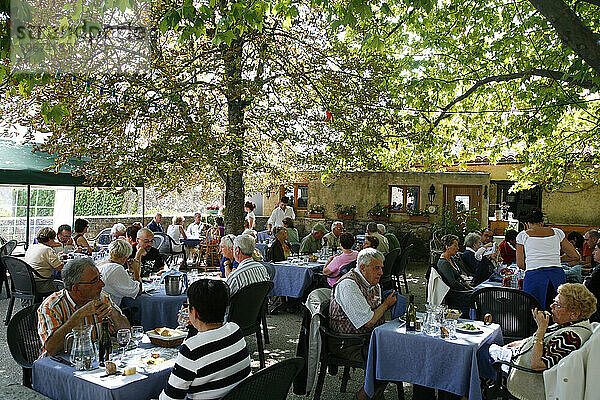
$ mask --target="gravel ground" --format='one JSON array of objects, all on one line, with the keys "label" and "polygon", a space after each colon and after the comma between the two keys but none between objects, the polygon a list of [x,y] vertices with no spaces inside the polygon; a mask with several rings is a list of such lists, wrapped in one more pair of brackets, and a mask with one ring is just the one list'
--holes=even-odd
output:
[{"label": "gravel ground", "polygon": [[[283,313],[276,315],[270,315],[266,318],[270,335],[271,343],[265,346],[268,365],[295,355],[301,321],[301,314]],[[341,371],[335,376],[327,375],[321,399],[326,400],[333,400],[352,399],[355,392],[359,390],[362,385],[364,377],[364,371],[360,370],[351,371],[351,376],[346,393],[340,393]],[[426,284],[425,279],[426,265],[422,263],[410,263],[407,269],[407,276],[410,290],[415,296],[415,302],[419,311],[424,311],[425,295]],[[6,342],[6,328],[0,330],[0,357],[3,361],[0,365],[0,376],[19,384],[22,379],[22,370],[14,361],[8,349]],[[258,356],[255,336],[248,336],[246,339],[253,359],[252,368],[258,368]],[[0,314],[4,320],[8,304],[5,292],[2,292],[0,302]],[[386,399],[395,399],[397,395],[396,385],[388,385]],[[411,385],[405,383],[404,388],[407,400],[411,400]],[[308,397],[295,395],[291,391],[287,399],[306,400]],[[17,300],[13,314],[22,308]]]}]

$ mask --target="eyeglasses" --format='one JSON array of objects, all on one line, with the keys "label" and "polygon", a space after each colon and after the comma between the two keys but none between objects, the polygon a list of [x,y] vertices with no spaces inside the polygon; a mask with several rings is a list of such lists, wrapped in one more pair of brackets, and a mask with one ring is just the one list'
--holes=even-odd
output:
[{"label": "eyeglasses", "polygon": [[98,276],[91,280],[92,281],[86,282],[80,282],[77,284],[88,285],[93,285],[98,284],[101,280],[101,278],[99,274]]},{"label": "eyeglasses", "polygon": [[138,239],[138,242],[143,243],[152,243],[153,241],[153,239]]}]

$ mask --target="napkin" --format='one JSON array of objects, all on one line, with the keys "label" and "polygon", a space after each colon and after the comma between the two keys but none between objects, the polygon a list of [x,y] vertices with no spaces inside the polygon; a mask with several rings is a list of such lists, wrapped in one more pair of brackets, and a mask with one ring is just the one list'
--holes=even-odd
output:
[{"label": "napkin", "polygon": [[99,377],[106,375],[106,371],[102,368],[90,371],[75,371],[74,374],[77,377],[88,381],[109,389],[115,389],[126,385],[132,382],[148,378],[145,374],[138,373],[126,376],[120,375],[112,375],[102,378]]}]

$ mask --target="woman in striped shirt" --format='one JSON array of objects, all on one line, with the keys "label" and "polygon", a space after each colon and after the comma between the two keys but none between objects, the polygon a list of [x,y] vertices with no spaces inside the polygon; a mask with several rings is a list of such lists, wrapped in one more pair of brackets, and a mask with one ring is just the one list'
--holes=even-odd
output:
[{"label": "woman in striped shirt", "polygon": [[220,399],[236,386],[239,382],[250,374],[250,359],[244,336],[238,325],[232,322],[223,323],[225,312],[229,302],[229,288],[223,281],[207,279],[201,279],[190,286],[187,293],[190,324],[197,329],[198,333],[186,339],[181,348],[170,376],[166,387],[160,396],[160,400],[181,399]]}]

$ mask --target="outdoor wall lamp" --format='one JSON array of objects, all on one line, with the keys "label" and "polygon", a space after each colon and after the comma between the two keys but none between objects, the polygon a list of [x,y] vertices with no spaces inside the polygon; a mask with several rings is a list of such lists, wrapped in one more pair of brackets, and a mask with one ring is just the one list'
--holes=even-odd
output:
[{"label": "outdoor wall lamp", "polygon": [[487,199],[488,197],[488,187],[489,186],[485,185],[483,195],[484,199]]},{"label": "outdoor wall lamp", "polygon": [[435,199],[436,194],[435,191],[435,186],[432,184],[430,187],[428,194],[428,199],[430,203],[433,203]]}]

